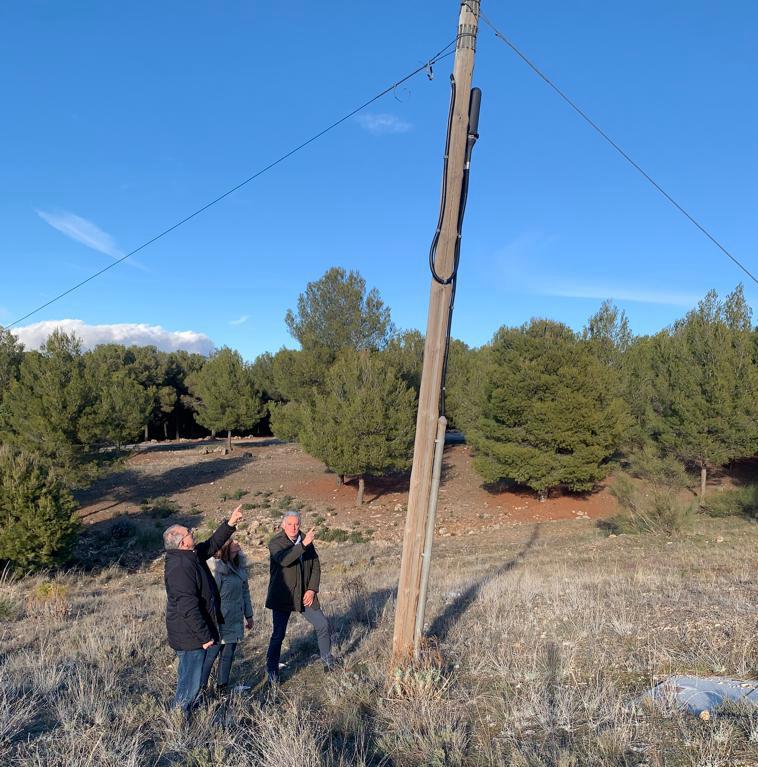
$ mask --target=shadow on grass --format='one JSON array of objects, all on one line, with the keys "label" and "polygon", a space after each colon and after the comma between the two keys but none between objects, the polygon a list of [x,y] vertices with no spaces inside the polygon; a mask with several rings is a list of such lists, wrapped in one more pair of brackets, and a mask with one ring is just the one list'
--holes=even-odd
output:
[{"label": "shadow on grass", "polygon": [[[347,582],[343,588],[348,598],[348,606],[344,611],[329,618],[330,630],[335,643],[341,646],[340,656],[344,660],[357,651],[367,636],[378,624],[387,602],[396,595],[397,588],[385,588],[366,594],[363,588],[361,578]],[[317,651],[315,632],[309,630],[307,634],[291,642],[285,658],[287,664],[283,672],[284,680],[294,675],[300,670],[314,661],[313,656]]]},{"label": "shadow on grass", "polygon": [[539,525],[534,525],[529,538],[524,544],[522,549],[511,559],[503,563],[483,577],[473,583],[464,591],[450,602],[440,614],[433,621],[426,635],[433,637],[442,642],[456,623],[466,613],[478,596],[485,585],[500,576],[512,570],[518,566],[537,542],[540,532]]},{"label": "shadow on grass", "polygon": [[[171,495],[195,486],[217,481],[236,471],[252,459],[244,455],[232,456],[200,460],[192,465],[178,466],[153,476],[148,476],[132,468],[115,472],[109,476],[95,482],[90,488],[77,494],[77,499],[81,505],[93,504],[100,499],[113,502],[111,506],[126,502],[138,504],[147,499]],[[100,513],[104,508],[99,508],[94,513]]]}]

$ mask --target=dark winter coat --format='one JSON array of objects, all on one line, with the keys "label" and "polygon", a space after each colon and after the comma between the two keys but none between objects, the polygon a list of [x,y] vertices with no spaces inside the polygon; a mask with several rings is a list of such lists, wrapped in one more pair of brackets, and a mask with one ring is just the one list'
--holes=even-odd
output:
[{"label": "dark winter coat", "polygon": [[320,579],[320,564],[318,555],[313,544],[303,548],[302,543],[293,544],[284,531],[280,530],[269,543],[270,559],[270,577],[266,604],[266,608],[279,611],[304,612],[303,599],[304,592],[312,589],[316,594],[312,606],[319,609],[318,594]]},{"label": "dark winter coat", "polygon": [[166,622],[169,645],[176,650],[197,650],[211,640],[218,642],[220,638],[218,626],[223,623],[218,587],[208,568],[206,560],[217,551],[236,530],[224,521],[208,540],[197,544],[194,550],[171,549],[166,551],[164,577],[167,596]]},{"label": "dark winter coat", "polygon": [[220,629],[222,643],[237,643],[243,640],[244,632],[244,619],[253,619],[253,610],[249,590],[247,564],[244,554],[240,552],[236,562],[226,562],[220,559],[210,558],[207,563],[218,587],[221,599],[221,609],[224,621]]}]

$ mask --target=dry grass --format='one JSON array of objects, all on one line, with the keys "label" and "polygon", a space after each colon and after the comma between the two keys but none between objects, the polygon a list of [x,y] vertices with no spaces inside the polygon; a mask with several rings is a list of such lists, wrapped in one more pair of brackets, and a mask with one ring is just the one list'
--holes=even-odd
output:
[{"label": "dry grass", "polygon": [[[399,767],[457,765],[709,767],[757,764],[758,713],[738,706],[706,723],[665,706],[647,709],[635,703],[657,678],[673,673],[722,674],[745,678],[758,677],[758,648],[756,644],[758,527],[741,519],[701,520],[694,531],[671,540],[657,536],[609,537],[583,522],[545,524],[538,530],[524,527],[512,541],[446,541],[435,553],[427,629],[436,636],[413,669],[388,674],[398,550],[369,544],[323,546],[324,602],[345,667],[327,676],[310,660],[316,646],[306,621],[293,619],[284,658],[288,662],[280,695],[271,698],[261,685],[269,615],[258,606],[256,627],[241,648],[233,673],[253,690],[203,707],[187,727],[167,708],[175,680],[175,660],[164,639],[162,574],[158,566],[132,574],[115,567],[99,572],[0,581],[0,597],[15,608],[2,615],[3,654],[0,663],[0,763],[12,767],[154,767],[173,765],[200,767],[383,765]],[[256,606],[262,604],[265,575],[262,566],[251,573]]]}]

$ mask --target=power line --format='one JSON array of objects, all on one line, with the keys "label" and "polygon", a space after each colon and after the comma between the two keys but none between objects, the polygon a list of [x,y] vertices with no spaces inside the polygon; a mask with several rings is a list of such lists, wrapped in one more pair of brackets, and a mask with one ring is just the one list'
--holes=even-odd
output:
[{"label": "power line", "polygon": [[226,198],[309,145],[421,72],[426,71],[431,78],[432,66],[455,52],[448,50],[458,42],[458,36],[419,67],[395,82],[367,101],[335,121],[308,139],[253,174],[244,180],[123,256],[19,318],[5,327],[10,328],[14,326],[80,288],[173,231]]},{"label": "power line", "polygon": [[603,130],[568,96],[498,29],[488,17],[480,10],[479,14],[481,19],[492,29],[496,37],[506,44],[521,60],[551,88],[581,117],[664,197],[714,244],[737,266],[752,280],[758,285],[758,278],[742,263],[734,256],[700,223],[686,210],[664,189]]}]

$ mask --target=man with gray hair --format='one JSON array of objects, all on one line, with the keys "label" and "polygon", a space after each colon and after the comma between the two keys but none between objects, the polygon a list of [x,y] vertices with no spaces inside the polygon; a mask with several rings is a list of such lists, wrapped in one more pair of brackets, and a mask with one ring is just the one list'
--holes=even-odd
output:
[{"label": "man with gray hair", "polygon": [[231,536],[242,517],[240,505],[231,514],[206,541],[196,544],[193,531],[181,525],[172,525],[162,534],[166,551],[164,577],[167,596],[166,621],[169,644],[179,657],[177,687],[173,705],[181,708],[186,718],[190,716],[193,705],[200,689],[202,671],[207,649],[220,639],[218,626],[224,622],[220,607],[220,597],[216,583],[207,566],[207,559],[214,555]]},{"label": "man with gray hair", "polygon": [[300,531],[301,520],[299,511],[289,510],[283,514],[280,531],[274,536],[269,544],[270,558],[270,577],[266,605],[272,611],[273,629],[267,653],[267,676],[270,684],[277,685],[279,681],[279,665],[282,645],[291,613],[300,611],[316,630],[320,656],[326,671],[331,670],[334,663],[331,653],[331,642],[329,624],[319,605],[318,594],[320,582],[320,562],[313,543],[316,532],[312,529],[303,536]]}]

